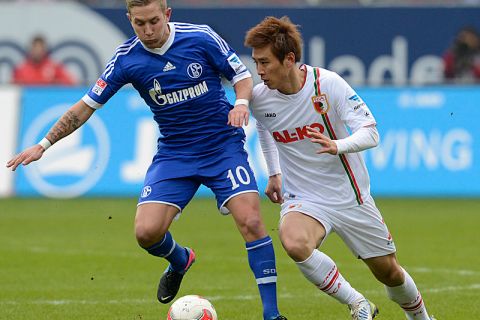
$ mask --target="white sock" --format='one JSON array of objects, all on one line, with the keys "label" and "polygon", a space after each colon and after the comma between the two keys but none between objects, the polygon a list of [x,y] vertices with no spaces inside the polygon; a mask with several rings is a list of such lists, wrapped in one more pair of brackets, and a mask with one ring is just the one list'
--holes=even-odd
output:
[{"label": "white sock", "polygon": [[422,297],[410,275],[403,269],[405,277],[405,281],[401,286],[391,287],[385,286],[388,295],[391,300],[399,304],[403,310],[404,310],[408,320],[431,320],[428,314],[424,303]]},{"label": "white sock", "polygon": [[332,259],[323,253],[315,249],[309,258],[304,261],[296,263],[300,270],[308,280],[314,284],[317,287],[343,304],[350,304],[360,299],[364,299],[363,295],[354,289],[343,277],[340,273],[336,265]]}]

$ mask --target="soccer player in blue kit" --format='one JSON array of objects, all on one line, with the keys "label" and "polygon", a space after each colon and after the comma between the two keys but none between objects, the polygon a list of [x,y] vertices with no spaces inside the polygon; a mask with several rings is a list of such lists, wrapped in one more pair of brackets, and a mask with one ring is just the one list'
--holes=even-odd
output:
[{"label": "soccer player in blue kit", "polygon": [[[215,193],[218,207],[223,214],[231,213],[240,232],[246,242],[249,264],[257,282],[263,306],[263,319],[287,319],[280,314],[277,307],[276,284],[277,277],[274,251],[271,238],[267,235],[259,210],[259,195],[254,175],[248,163],[248,156],[244,148],[245,135],[242,126],[248,124],[249,111],[248,106],[253,84],[250,73],[229,45],[207,25],[198,25],[170,22],[171,10],[165,0],[126,0],[128,19],[137,35],[119,46],[101,76],[87,94],[70,108],[50,130],[44,139],[13,157],[6,165],[14,171],[20,164],[26,165],[41,158],[44,152],[53,144],[76,130],[88,120],[95,110],[101,108],[123,85],[131,83],[149,106],[160,131],[158,150],[146,174],[143,189],[139,198],[135,220],[135,233],[139,245],[152,255],[166,259],[170,263],[160,280],[157,296],[161,303],[167,303],[173,300],[179,289],[183,276],[195,260],[194,250],[177,244],[168,230],[174,218],[190,201],[201,184],[206,185]],[[227,100],[221,81],[221,74],[232,83],[236,96],[234,107]]]}]

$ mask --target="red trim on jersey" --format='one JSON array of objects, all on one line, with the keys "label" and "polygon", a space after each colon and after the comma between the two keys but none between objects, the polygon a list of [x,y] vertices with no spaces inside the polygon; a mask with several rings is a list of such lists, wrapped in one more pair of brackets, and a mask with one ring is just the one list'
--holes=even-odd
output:
[{"label": "red trim on jersey", "polygon": [[[351,177],[351,181],[353,186],[354,187],[357,198],[359,204],[363,204],[363,199],[362,199],[360,190],[354,174],[352,169],[345,154],[340,154],[339,156],[341,160],[344,164],[346,171],[347,169],[347,174]],[[327,125],[330,129],[330,131],[334,140],[338,140],[335,134],[334,129],[329,119],[328,114],[322,114],[327,123]]]},{"label": "red trim on jersey", "polygon": [[304,88],[302,87],[304,87],[306,83],[307,73],[308,73],[306,67],[306,65],[304,64],[302,64],[299,69],[303,71],[304,71],[304,77],[302,85],[300,89],[300,90]]},{"label": "red trim on jersey", "polygon": [[319,97],[321,93],[320,80],[320,69],[318,68],[314,68],[314,72],[316,73],[316,83],[317,95],[319,95]]},{"label": "red trim on jersey", "polygon": [[[358,204],[363,204],[363,200],[361,196],[361,193],[353,172],[345,154],[340,154],[339,156],[342,163],[344,167],[347,172],[347,176],[348,176],[355,193]],[[331,136],[330,138],[334,140],[338,140],[335,134],[334,129],[330,121],[328,116],[328,112],[321,115],[327,127],[327,131],[329,132]],[[321,94],[320,85],[320,68],[313,68],[316,78],[316,94],[319,95]]]}]

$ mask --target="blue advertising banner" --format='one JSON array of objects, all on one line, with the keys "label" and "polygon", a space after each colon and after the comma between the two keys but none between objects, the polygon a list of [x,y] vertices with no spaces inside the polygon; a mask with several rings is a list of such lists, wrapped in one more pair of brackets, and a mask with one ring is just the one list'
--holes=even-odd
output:
[{"label": "blue advertising banner", "polygon": [[[480,30],[480,8],[426,7],[383,7],[369,8],[347,7],[295,8],[212,8],[196,9],[176,8],[173,2],[172,21],[186,22],[200,24],[208,24],[226,40],[237,52],[253,73],[255,69],[251,59],[251,52],[249,48],[244,47],[244,38],[247,31],[268,16],[287,16],[300,27],[304,42],[303,61],[311,65],[324,67],[340,74],[352,85],[368,85],[391,84],[399,85],[416,84],[438,84],[444,82],[442,55],[452,43],[459,30],[466,26],[472,26]],[[129,37],[134,35],[131,27],[125,18],[125,9],[94,9],[112,22]]]},{"label": "blue advertising banner", "polygon": [[[244,38],[247,31],[268,16],[289,16],[293,22],[299,25],[304,39],[303,61],[311,65],[324,67],[340,74],[351,84],[356,86],[389,84],[400,85],[427,85],[444,83],[442,55],[452,43],[459,30],[468,25],[480,30],[480,7],[474,7],[362,7],[257,8],[176,8],[173,1],[172,21],[208,24],[232,46],[254,74],[255,67],[249,48],[244,47]],[[106,64],[113,55],[117,47],[134,34],[126,15],[126,8],[101,8],[89,7],[78,2],[4,2],[0,2],[0,10],[4,17],[0,21],[0,83],[10,83],[13,78],[12,69],[24,59],[30,39],[41,32],[49,42],[51,58],[64,64],[81,85],[92,85],[103,71]],[[22,16],[38,16],[44,19],[27,19],[22,26],[22,32],[16,32],[11,27]]]},{"label": "blue advertising banner", "polygon": [[[480,129],[477,122],[480,117],[480,91],[474,87],[429,87],[425,88],[361,88],[357,90],[376,117],[381,138],[380,146],[364,152],[371,178],[372,192],[375,196],[480,196],[480,144]],[[133,89],[126,88],[121,90],[78,131],[56,144],[46,152],[42,160],[21,168],[16,173],[15,194],[21,196],[75,197],[80,195],[95,196],[136,196],[141,190],[144,174],[155,152],[158,129],[152,119],[150,111]],[[43,89],[25,88],[23,94],[20,130],[20,149],[38,142],[64,111],[85,93],[84,89]],[[247,149],[262,194],[267,182],[265,165],[255,130],[254,118],[246,129],[247,137]],[[198,193],[202,196],[212,195],[208,189],[202,188]],[[233,92],[228,90],[229,98],[233,101]]]},{"label": "blue advertising banner", "polygon": [[480,89],[473,87],[443,87],[392,89],[368,89],[358,90],[375,115],[381,138],[379,147],[365,151],[366,162],[371,175],[372,193],[376,195],[398,196],[480,196],[480,140],[480,130],[477,119],[480,114]]},{"label": "blue advertising banner", "polygon": [[[89,119],[86,124],[70,136],[62,140],[49,149],[41,160],[18,171],[16,182],[16,195],[40,195],[55,197],[73,197],[81,195],[102,195],[111,196],[135,195],[140,192],[144,173],[155,151],[158,129],[151,118],[151,112],[135,91],[123,89]],[[24,148],[38,142],[61,115],[87,91],[83,89],[43,89],[25,88],[23,96],[23,108],[20,127],[21,133],[20,148]]]}]

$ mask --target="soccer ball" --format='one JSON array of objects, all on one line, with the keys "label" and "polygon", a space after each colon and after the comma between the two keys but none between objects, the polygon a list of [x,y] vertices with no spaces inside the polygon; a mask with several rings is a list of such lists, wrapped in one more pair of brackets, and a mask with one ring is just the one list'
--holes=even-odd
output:
[{"label": "soccer ball", "polygon": [[168,312],[167,320],[217,320],[217,316],[216,311],[212,304],[206,299],[200,296],[196,295],[188,295],[180,298],[175,301],[171,306]]}]

